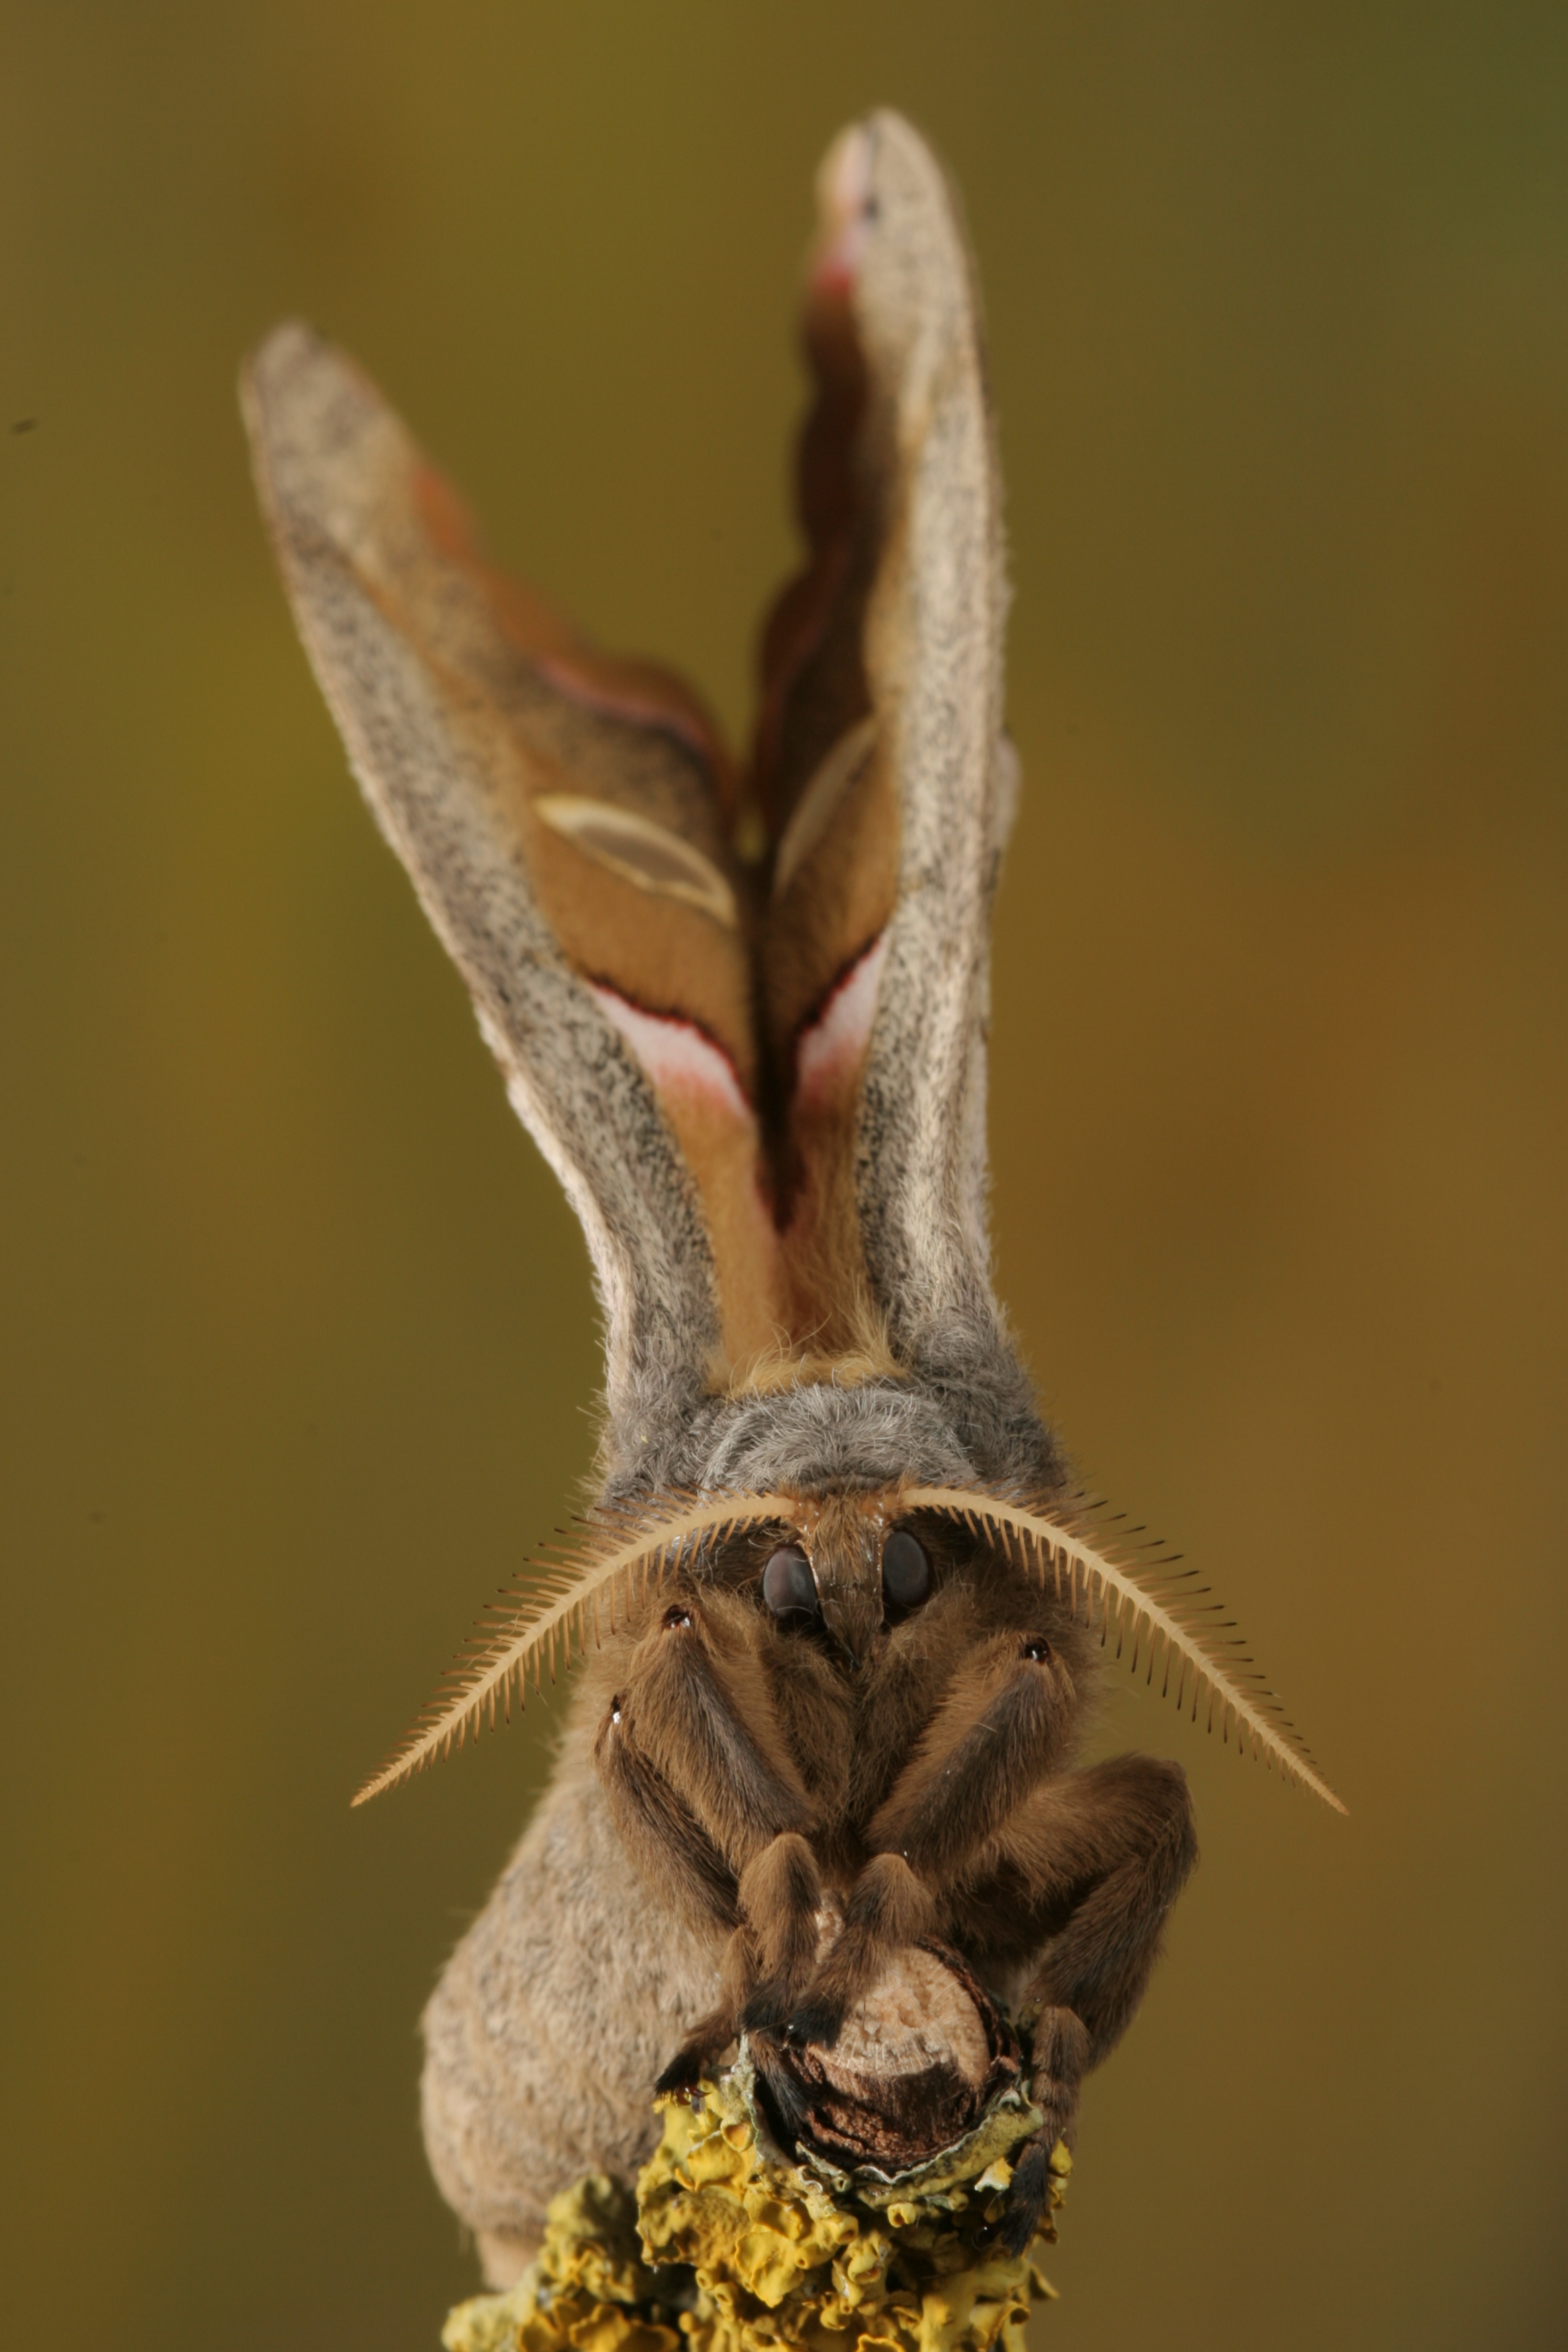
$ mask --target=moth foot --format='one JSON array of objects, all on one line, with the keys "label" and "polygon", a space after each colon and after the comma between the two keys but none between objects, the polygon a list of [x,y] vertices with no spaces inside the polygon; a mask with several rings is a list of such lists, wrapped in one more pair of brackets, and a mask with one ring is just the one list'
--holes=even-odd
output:
[{"label": "moth foot", "polygon": [[683,2046],[658,2075],[654,2086],[655,2095],[688,2095],[696,2089],[704,2073],[702,2054]]},{"label": "moth foot", "polygon": [[843,2026],[847,2004],[843,1996],[828,1991],[818,1991],[807,1996],[790,2014],[782,2028],[784,2037],[792,2042],[830,2049],[837,2041]]},{"label": "moth foot", "polygon": [[1047,2216],[1050,2186],[1049,2147],[1043,2135],[1030,2141],[1015,2167],[999,2227],[1000,2241],[1010,2257],[1016,2259],[1025,2252]]},{"label": "moth foot", "polygon": [[712,2063],[735,2038],[735,2019],[728,2011],[720,2011],[699,2022],[655,2080],[655,2095],[685,2095],[695,2090]]}]

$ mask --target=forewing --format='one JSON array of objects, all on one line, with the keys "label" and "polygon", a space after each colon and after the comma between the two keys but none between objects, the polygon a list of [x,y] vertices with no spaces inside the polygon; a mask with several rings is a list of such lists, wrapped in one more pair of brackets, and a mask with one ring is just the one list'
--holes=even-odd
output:
[{"label": "forewing", "polygon": [[744,878],[730,849],[732,789],[721,749],[693,698],[653,667],[605,657],[480,555],[460,503],[374,388],[349,362],[303,326],[276,331],[247,368],[243,396],[261,496],[299,627],[366,797],[468,987],[517,1108],[557,1171],[584,1225],[605,1304],[610,1404],[618,1418],[654,1396],[675,1407],[726,1363],[765,1343],[773,1330],[773,1227],[759,1181],[757,1082]]},{"label": "forewing", "polygon": [[773,849],[761,1000],[788,1105],[791,1193],[787,1249],[797,1294],[827,1326],[858,1297],[908,1370],[928,1372],[1000,1347],[988,1281],[984,1213],[984,1064],[990,905],[1011,796],[1011,760],[1001,740],[1001,661],[1005,596],[1000,503],[975,288],[955,202],[938,163],[908,123],[884,113],[846,134],[826,161],[804,324],[818,395],[800,451],[799,495],[811,560],[774,609],[764,644],[764,689],[753,776]]}]

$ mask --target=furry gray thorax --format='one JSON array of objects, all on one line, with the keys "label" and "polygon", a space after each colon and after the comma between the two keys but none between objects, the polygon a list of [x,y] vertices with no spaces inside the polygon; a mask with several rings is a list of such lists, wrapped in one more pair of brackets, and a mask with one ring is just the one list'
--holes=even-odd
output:
[{"label": "furry gray thorax", "polygon": [[670,1415],[668,1389],[649,1398],[647,1413],[625,1415],[606,1432],[605,1500],[622,1504],[660,1489],[821,1495],[921,1484],[1043,1496],[1058,1492],[1066,1480],[1060,1450],[1034,1411],[1026,1378],[1016,1362],[993,1362],[966,1379],[868,1380],[851,1386],[820,1380],[755,1394],[693,1399],[679,1417]]}]

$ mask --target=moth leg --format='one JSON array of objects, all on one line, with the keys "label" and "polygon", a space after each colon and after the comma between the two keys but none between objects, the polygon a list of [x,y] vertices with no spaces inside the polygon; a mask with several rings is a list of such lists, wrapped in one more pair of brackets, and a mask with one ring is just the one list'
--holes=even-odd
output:
[{"label": "moth leg", "polygon": [[735,1877],[711,1837],[632,1737],[625,1697],[618,1692],[611,1700],[594,1746],[594,1757],[614,1825],[639,1875],[695,1925],[733,1931],[740,1924]]},{"label": "moth leg", "polygon": [[[1048,2189],[1048,2157],[1058,2137],[1070,2147],[1081,2078],[1111,2050],[1139,2006],[1158,1951],[1164,1919],[1197,1859],[1192,1802],[1182,1769],[1162,1759],[1129,1755],[1047,1783],[1002,1826],[982,1858],[984,1873],[1003,1870],[1022,1885],[1019,1906],[1033,1910],[1047,1930],[1019,2013],[1033,2021],[1031,2093],[1046,2121],[1016,2163],[1003,2233],[1011,2251],[1021,2252],[1039,2224]],[[952,1915],[962,1916],[965,1891],[960,1886],[952,1896]]]},{"label": "moth leg", "polygon": [[843,1930],[787,2019],[784,2030],[791,2038],[828,2047],[835,2042],[849,2007],[868,1990],[891,1952],[932,1932],[937,1911],[932,1897],[900,1854],[874,1855],[859,1872],[845,1901]]},{"label": "moth leg", "polygon": [[743,2026],[753,2031],[773,2026],[809,1981],[818,1944],[816,1916],[822,1899],[820,1876],[810,1846],[797,1832],[786,1832],[771,1840],[741,1874],[737,1894],[742,1920],[731,1935],[721,1968],[721,2004],[692,2029],[673,2058],[658,2077],[655,2089],[660,2093],[693,2090],[714,2058],[734,2040]]},{"label": "moth leg", "polygon": [[627,1732],[626,1707],[619,1693],[612,1700],[595,1746],[595,1758],[615,1826],[642,1878],[674,1897],[677,1906],[699,1925],[730,1929],[721,1972],[721,2004],[693,2028],[655,2084],[658,2092],[693,2088],[712,2056],[735,2037],[738,1998],[733,1988],[735,1947],[743,1939],[734,1876],[703,1828]]},{"label": "moth leg", "polygon": [[1024,1999],[1047,2012],[1067,2009],[1080,2018],[1089,2034],[1088,2066],[1097,2065],[1114,2045],[1138,2008],[1155,1958],[1165,1917],[1198,1858],[1192,1803],[1184,1770],[1163,1759],[1132,1754],[1053,1780],[1006,1824],[994,1841],[995,1858],[1018,1872],[1043,1908],[1059,1906]]},{"label": "moth leg", "polygon": [[869,1824],[868,1842],[877,1852],[901,1853],[924,1882],[946,1885],[985,1844],[1007,1817],[1059,1763],[1071,1735],[1078,1695],[1066,1664],[1042,1636],[1009,1632],[982,1643],[950,1685],[918,1747]]},{"label": "moth leg", "polygon": [[742,2009],[760,1973],[797,1979],[805,1905],[816,1886],[804,1834],[812,1819],[811,1804],[776,1717],[749,1611],[722,1592],[676,1597],[662,1608],[629,1659],[622,1688],[601,1727],[595,1752],[618,1827],[645,1879],[662,1895],[671,1888],[709,1924],[728,1927],[720,2005],[688,2037],[658,2082],[659,2090],[689,2088],[740,2030]]},{"label": "moth leg", "polygon": [[752,1613],[725,1593],[708,1591],[676,1597],[661,1608],[627,1663],[620,1697],[623,1729],[694,1816],[736,1880],[764,1845],[784,1832],[805,1833],[812,1824],[813,1808],[778,1720],[756,1641]]},{"label": "moth leg", "polygon": [[742,2005],[755,1972],[754,1947],[744,1925],[734,1929],[726,1946],[720,1970],[721,1996],[718,2005],[692,2027],[675,2053],[656,2078],[654,2088],[658,2095],[693,2092],[718,2056],[736,2039],[741,2029]]},{"label": "moth leg", "polygon": [[848,1893],[843,1933],[788,2024],[802,2038],[831,2045],[848,2009],[870,1983],[895,1946],[934,1932],[943,1889],[1058,1761],[1068,1736],[1077,1696],[1069,1675],[1043,1637],[1010,1632],[982,1643],[950,1684],[913,1756],[868,1825],[868,1841],[874,1852]]},{"label": "moth leg", "polygon": [[754,1857],[739,1879],[739,1901],[752,1941],[756,1981],[743,2008],[742,2021],[749,2030],[775,2030],[805,1992],[816,1969],[822,1885],[816,1859],[805,1837],[788,1831],[776,1837]]},{"label": "moth leg", "polygon": [[1089,2035],[1080,2018],[1068,2008],[1048,2008],[1040,2011],[1031,2036],[1030,2100],[1044,2112],[1042,2126],[1013,2158],[1013,2175],[1000,2227],[1003,2245],[1015,2257],[1023,2252],[1047,2217],[1051,2155],[1059,2142],[1072,2147],[1081,2080],[1091,2063]]}]

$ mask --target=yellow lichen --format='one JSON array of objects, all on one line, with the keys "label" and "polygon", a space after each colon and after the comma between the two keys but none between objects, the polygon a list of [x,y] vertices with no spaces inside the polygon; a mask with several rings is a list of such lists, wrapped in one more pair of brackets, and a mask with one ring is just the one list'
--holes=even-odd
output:
[{"label": "yellow lichen", "polygon": [[[895,2179],[789,2161],[770,2144],[753,2109],[750,2072],[743,2064],[702,2085],[699,2098],[663,2100],[664,2137],[631,2193],[605,2175],[590,2176],[551,2202],[542,2252],[509,2293],[471,2299],[450,2313],[441,2338],[448,2352],[1020,2352],[1029,2306],[1055,2293],[1026,2255],[1012,2258],[985,2240],[1002,2213],[1012,2151],[1038,2126],[1038,2114],[1016,2097],[997,2104],[977,2131],[930,2163]],[[1071,2158],[1059,2144],[1051,2159],[1051,2211],[1063,2198]],[[1048,2214],[1041,2234],[1056,2237]]]}]

